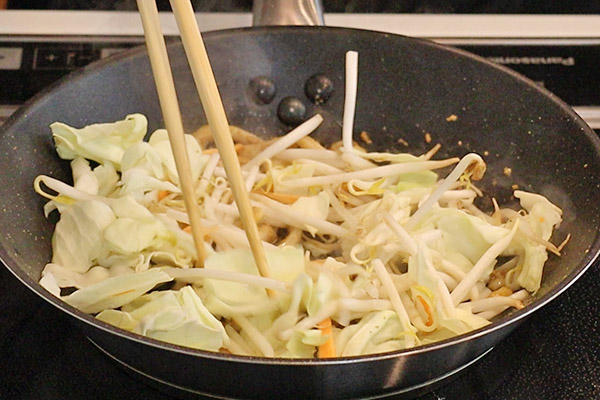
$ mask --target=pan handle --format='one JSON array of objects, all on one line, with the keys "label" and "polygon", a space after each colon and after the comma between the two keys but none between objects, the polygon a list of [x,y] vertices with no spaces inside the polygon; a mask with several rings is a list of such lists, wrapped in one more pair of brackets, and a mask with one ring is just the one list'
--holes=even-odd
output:
[{"label": "pan handle", "polygon": [[276,25],[324,25],[323,8],[321,0],[253,0],[253,26]]}]

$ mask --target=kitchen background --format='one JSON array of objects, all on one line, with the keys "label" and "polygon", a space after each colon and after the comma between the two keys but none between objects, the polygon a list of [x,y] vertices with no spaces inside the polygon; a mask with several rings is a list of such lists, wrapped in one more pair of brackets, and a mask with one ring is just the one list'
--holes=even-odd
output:
[{"label": "kitchen background", "polygon": [[[600,3],[596,1],[570,1],[501,0],[385,0],[323,0],[324,7],[327,12],[338,13],[483,13],[506,14],[591,14],[600,13]],[[98,1],[74,0],[11,0],[7,2],[9,8],[22,9],[39,9],[108,10],[129,11],[136,10],[135,0],[102,0]],[[194,0],[194,8],[199,12],[227,12],[231,11],[238,12],[250,11],[252,6],[252,0]],[[162,11],[169,9],[168,0],[159,0],[157,3]]]}]

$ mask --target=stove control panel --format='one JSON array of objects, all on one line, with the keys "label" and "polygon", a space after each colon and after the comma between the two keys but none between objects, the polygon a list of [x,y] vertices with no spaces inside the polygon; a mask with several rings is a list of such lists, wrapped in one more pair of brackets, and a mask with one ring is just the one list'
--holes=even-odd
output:
[{"label": "stove control panel", "polygon": [[[597,76],[600,54],[600,16],[569,17],[565,16],[524,16],[394,15],[326,14],[325,20],[328,25],[378,30],[424,38],[460,48],[517,71],[548,89],[569,104],[595,129],[600,129],[600,80]],[[55,12],[54,18],[48,19],[44,12],[9,12],[0,13],[0,119],[38,92],[74,70],[127,49],[145,44],[138,13],[115,12],[111,13],[89,12]],[[201,13],[196,16],[204,30],[250,26],[251,15],[231,13]],[[161,20],[165,34],[171,38],[178,35],[176,24],[170,13],[162,13]]]}]

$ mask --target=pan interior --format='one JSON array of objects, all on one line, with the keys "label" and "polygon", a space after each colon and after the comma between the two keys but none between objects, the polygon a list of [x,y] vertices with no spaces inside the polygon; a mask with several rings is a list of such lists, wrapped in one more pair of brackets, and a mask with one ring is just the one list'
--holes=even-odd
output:
[{"label": "pan interior", "polygon": [[[319,106],[306,101],[309,115],[320,112],[326,120],[314,136],[326,144],[339,140],[344,97],[344,53],[349,50],[359,51],[359,82],[355,132],[367,131],[374,142],[367,149],[423,153],[434,143],[442,144],[441,156],[461,156],[472,151],[485,155],[488,169],[482,188],[487,194],[483,204],[493,196],[503,203],[512,203],[512,187],[542,193],[564,210],[564,221],[555,237],[561,241],[568,232],[574,236],[560,258],[552,256],[547,264],[542,287],[536,295],[537,304],[561,290],[593,260],[598,250],[600,159],[598,140],[590,129],[563,102],[526,80],[472,56],[423,41],[371,32],[324,28],[289,28],[216,32],[206,35],[206,43],[230,122],[264,137],[281,135],[290,129],[277,119],[277,105],[282,98],[292,95],[305,100],[304,83],[308,77],[320,72],[331,79],[335,89],[329,101]],[[48,125],[56,120],[75,126],[121,119],[127,114],[141,112],[149,118],[149,132],[163,126],[149,63],[144,49],[138,49],[109,62],[100,62],[65,80],[23,107],[2,127],[0,167],[4,178],[0,189],[1,257],[8,267],[43,297],[50,296],[36,284],[43,266],[51,259],[51,238],[54,224],[43,215],[44,200],[34,193],[31,182],[41,173],[69,182],[69,164],[56,156]],[[180,43],[173,43],[169,49],[186,130],[191,131],[206,123]],[[260,75],[271,77],[277,88],[275,99],[267,105],[256,102],[247,89],[250,79]],[[426,143],[425,134],[432,136],[432,144]],[[510,176],[504,173],[506,166],[512,170]]]}]

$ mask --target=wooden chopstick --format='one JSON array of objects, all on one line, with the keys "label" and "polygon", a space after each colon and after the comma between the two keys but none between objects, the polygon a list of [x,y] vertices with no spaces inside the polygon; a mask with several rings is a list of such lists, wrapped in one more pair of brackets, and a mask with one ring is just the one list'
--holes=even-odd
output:
[{"label": "wooden chopstick", "polygon": [[197,24],[190,0],[171,0],[170,2],[177,22],[184,47],[205,113],[217,148],[221,157],[246,234],[256,263],[260,273],[264,277],[269,277],[269,269],[265,253],[251,206],[249,197],[241,171],[240,164],[234,146],[227,118],[201,34]]},{"label": "wooden chopstick", "polygon": [[145,34],[145,38],[164,121],[166,126],[176,166],[186,210],[188,214],[197,256],[196,266],[203,266],[206,255],[204,244],[204,235],[200,220],[200,215],[193,185],[192,176],[186,147],[182,120],[165,43],[160,25],[159,16],[155,0],[137,0],[138,9],[140,13]]}]

